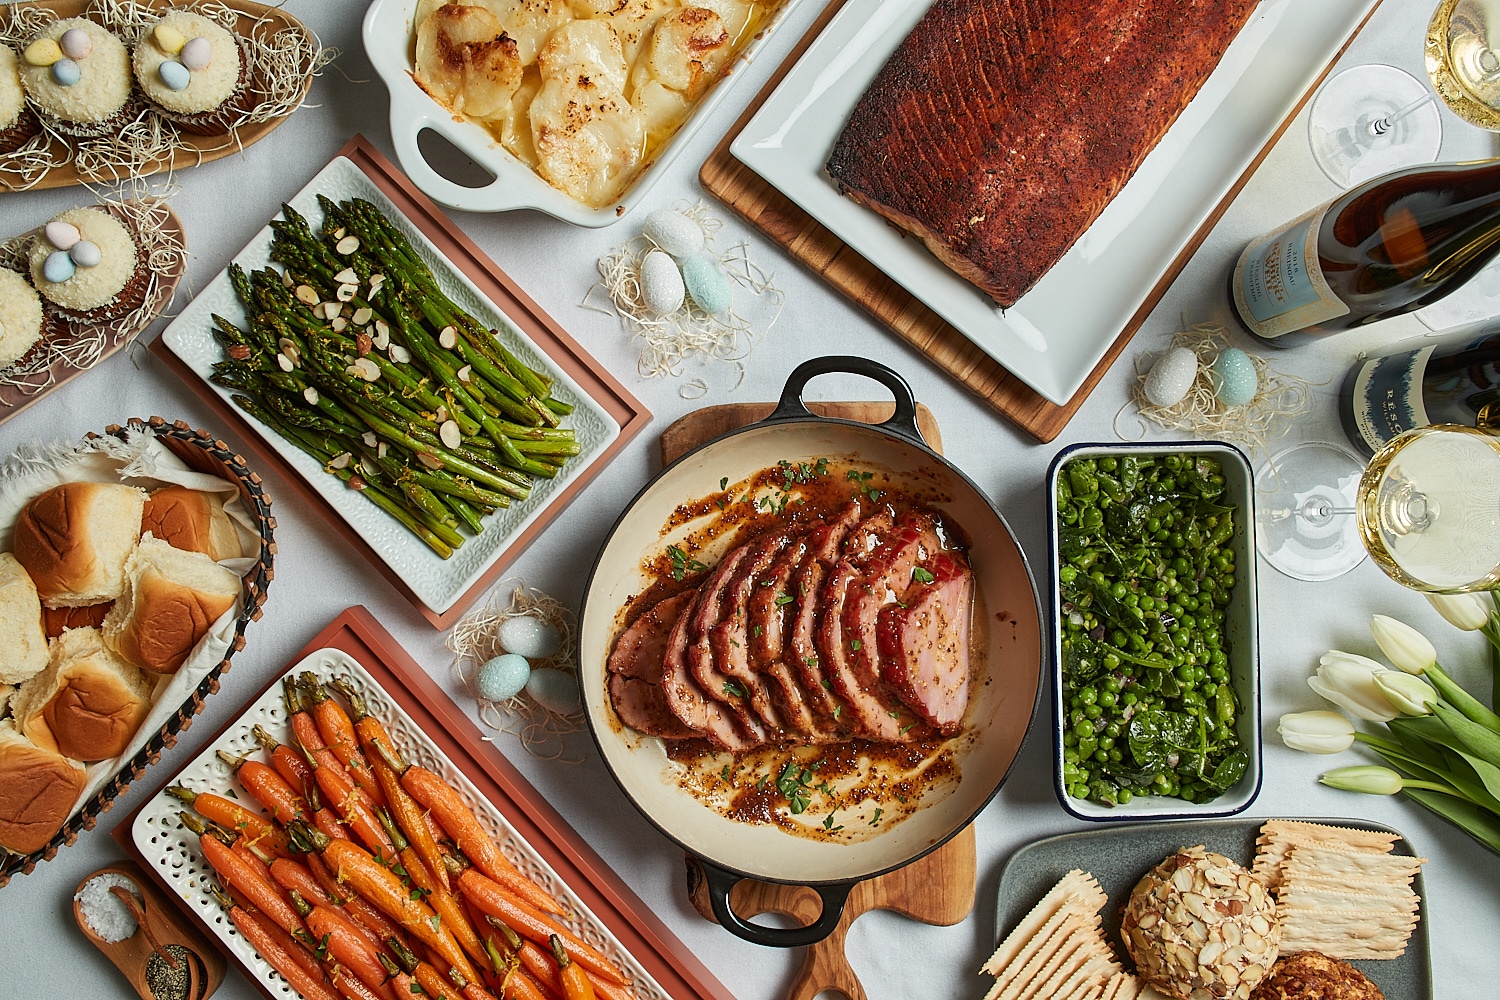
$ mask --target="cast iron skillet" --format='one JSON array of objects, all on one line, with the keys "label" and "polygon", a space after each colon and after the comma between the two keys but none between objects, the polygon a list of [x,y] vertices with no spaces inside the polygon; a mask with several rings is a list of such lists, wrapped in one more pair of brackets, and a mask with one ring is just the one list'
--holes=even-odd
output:
[{"label": "cast iron skillet", "polygon": [[[632,803],[659,830],[701,861],[716,917],[727,930],[754,943],[778,946],[806,945],[825,938],[837,926],[847,894],[856,883],[902,866],[932,851],[968,825],[997,792],[1017,756],[1039,696],[1044,643],[1039,602],[1024,554],[1002,516],[974,483],[925,444],[916,424],[916,404],[908,383],[892,369],[861,357],[826,357],[805,362],[790,375],[777,408],[765,420],[711,440],[664,469],[633,500],[611,530],[591,572],[580,616],[580,683],[589,726],[608,769]],[[677,505],[717,492],[722,477],[734,482],[781,461],[807,462],[845,456],[869,467],[889,469],[902,487],[929,497],[969,534],[978,596],[972,627],[984,656],[965,723],[973,738],[957,752],[960,777],[950,791],[890,828],[852,844],[824,843],[791,835],[774,826],[731,821],[697,802],[672,781],[661,742],[624,727],[615,715],[606,690],[605,661],[621,626],[620,611],[651,583],[642,565],[667,544],[660,531]],[[895,395],[895,415],[878,425],[814,416],[801,401],[809,379],[830,372],[861,374],[882,383]],[[784,929],[749,923],[731,910],[728,895],[743,878],[811,886],[824,905],[817,921],[806,928]]]}]

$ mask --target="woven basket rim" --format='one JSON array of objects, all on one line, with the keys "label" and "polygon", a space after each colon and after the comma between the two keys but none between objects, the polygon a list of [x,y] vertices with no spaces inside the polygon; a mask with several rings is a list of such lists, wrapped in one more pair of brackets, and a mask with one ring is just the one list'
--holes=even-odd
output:
[{"label": "woven basket rim", "polygon": [[[255,520],[259,545],[256,562],[242,577],[244,606],[236,621],[234,634],[222,660],[209,673],[157,733],[98,790],[43,848],[28,855],[7,854],[0,848],[0,888],[14,875],[31,873],[37,863],[52,859],[60,848],[73,844],[80,833],[93,829],[100,816],[177,741],[177,737],[191,726],[194,717],[203,710],[205,699],[219,690],[221,676],[230,669],[232,656],[245,645],[245,631],[250,622],[260,618],[273,573],[275,517],[271,514],[272,499],[266,492],[260,478],[223,440],[183,422],[156,417],[128,419],[124,425],[110,424],[102,433],[124,439],[130,430],[147,432],[159,439],[176,440],[200,449],[218,464],[227,480],[239,486]],[[84,440],[96,440],[102,435],[89,431]]]}]

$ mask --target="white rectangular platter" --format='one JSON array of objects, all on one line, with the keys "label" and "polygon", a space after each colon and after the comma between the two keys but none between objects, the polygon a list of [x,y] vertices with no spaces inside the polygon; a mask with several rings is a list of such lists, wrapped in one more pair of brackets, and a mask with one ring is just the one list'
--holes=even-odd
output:
[{"label": "white rectangular platter", "polygon": [[[320,194],[335,201],[358,198],[372,202],[403,232],[432,272],[443,292],[486,327],[498,331],[500,341],[524,363],[555,378],[555,397],[576,407],[562,423],[573,428],[582,453],[569,459],[555,479],[537,479],[529,497],[484,519],[485,528],[445,560],[371,502],[322,469],[321,464],[266,425],[233,405],[231,391],[207,381],[224,352],[212,333],[214,313],[243,326],[247,317],[225,270],[215,277],[163,333],[163,342],[322,496],[430,610],[440,613],[448,610],[570,483],[596,462],[620,433],[620,426],[463,274],[444,257],[433,244],[350,159],[338,156],[288,202],[317,230],[324,216],[316,200]],[[268,224],[233,260],[249,272],[267,267],[273,234]]]},{"label": "white rectangular platter", "polygon": [[1067,254],[1013,307],[1006,311],[872,211],[840,195],[823,166],[852,109],[895,50],[934,0],[849,0],[731,144],[731,153],[1050,402],[1063,405],[1074,395],[1189,240],[1252,163],[1379,0],[1263,0],[1207,82],[1119,194]]},{"label": "white rectangular platter", "polygon": [[[667,1000],[667,994],[566,884],[452,762],[354,658],[340,649],[326,648],[311,653],[286,673],[291,676],[308,670],[321,681],[345,677],[389,731],[399,753],[407,760],[431,770],[456,789],[510,861],[563,904],[570,916],[559,919],[571,930],[608,957],[630,977],[639,1000]],[[284,979],[240,936],[204,887],[217,876],[203,859],[196,837],[183,827],[178,816],[184,804],[163,792],[141,808],[129,833],[142,856],[189,907],[250,976],[275,996],[295,996]],[[257,723],[277,737],[290,742],[289,727],[279,684],[273,684],[226,732],[224,739],[206,748],[171,779],[171,783],[235,798],[253,806],[253,799],[239,785],[228,767],[214,756],[217,750],[255,757],[259,751],[251,730]]]}]

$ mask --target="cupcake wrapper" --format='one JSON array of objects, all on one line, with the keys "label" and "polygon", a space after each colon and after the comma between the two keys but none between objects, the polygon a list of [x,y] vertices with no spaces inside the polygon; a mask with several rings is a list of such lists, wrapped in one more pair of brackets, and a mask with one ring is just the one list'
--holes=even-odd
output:
[{"label": "cupcake wrapper", "polygon": [[140,235],[133,232],[132,236],[137,241],[136,268],[124,286],[108,303],[83,311],[66,309],[43,297],[47,308],[68,322],[93,325],[112,321],[138,308],[144,303],[151,276],[142,259],[139,244]]},{"label": "cupcake wrapper", "polygon": [[30,108],[26,106],[21,112],[16,121],[8,128],[0,131],[0,155],[12,153],[42,131],[41,124]]},{"label": "cupcake wrapper", "polygon": [[64,136],[79,139],[96,139],[116,134],[138,117],[146,106],[134,89],[126,102],[116,113],[105,119],[97,122],[73,122],[58,117],[33,106],[36,115],[48,129]]},{"label": "cupcake wrapper", "polygon": [[27,370],[42,360],[43,354],[50,349],[52,344],[72,336],[72,332],[66,321],[55,312],[51,304],[43,298],[43,319],[37,340],[18,358],[9,364],[0,366],[0,372],[11,370]]}]

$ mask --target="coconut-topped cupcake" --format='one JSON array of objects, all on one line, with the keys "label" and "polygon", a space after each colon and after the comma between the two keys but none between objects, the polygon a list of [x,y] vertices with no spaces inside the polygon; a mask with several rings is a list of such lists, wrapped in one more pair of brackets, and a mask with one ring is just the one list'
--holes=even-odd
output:
[{"label": "coconut-topped cupcake", "polygon": [[22,53],[21,78],[27,94],[45,123],[64,134],[78,138],[95,138],[117,132],[137,114],[139,106],[133,94],[129,55],[122,42],[108,30],[85,18],[69,18],[52,23],[35,36]]},{"label": "coconut-topped cupcake", "polygon": [[20,59],[8,46],[0,45],[0,154],[12,152],[40,131],[38,122],[27,106],[25,92],[20,79]]},{"label": "coconut-topped cupcake", "polygon": [[50,220],[29,251],[30,272],[34,286],[65,318],[87,323],[103,322],[120,317],[143,303],[149,277],[135,240],[124,223],[106,212],[91,208],[74,208]]},{"label": "coconut-topped cupcake", "polygon": [[135,76],[143,93],[155,108],[184,131],[197,134],[215,134],[227,131],[244,109],[243,102],[246,93],[247,65],[235,35],[207,17],[186,10],[168,12],[136,45],[132,58]]},{"label": "coconut-topped cupcake", "polygon": [[4,369],[23,357],[41,339],[44,321],[43,307],[38,294],[22,275],[7,268],[0,268],[0,369]]}]

